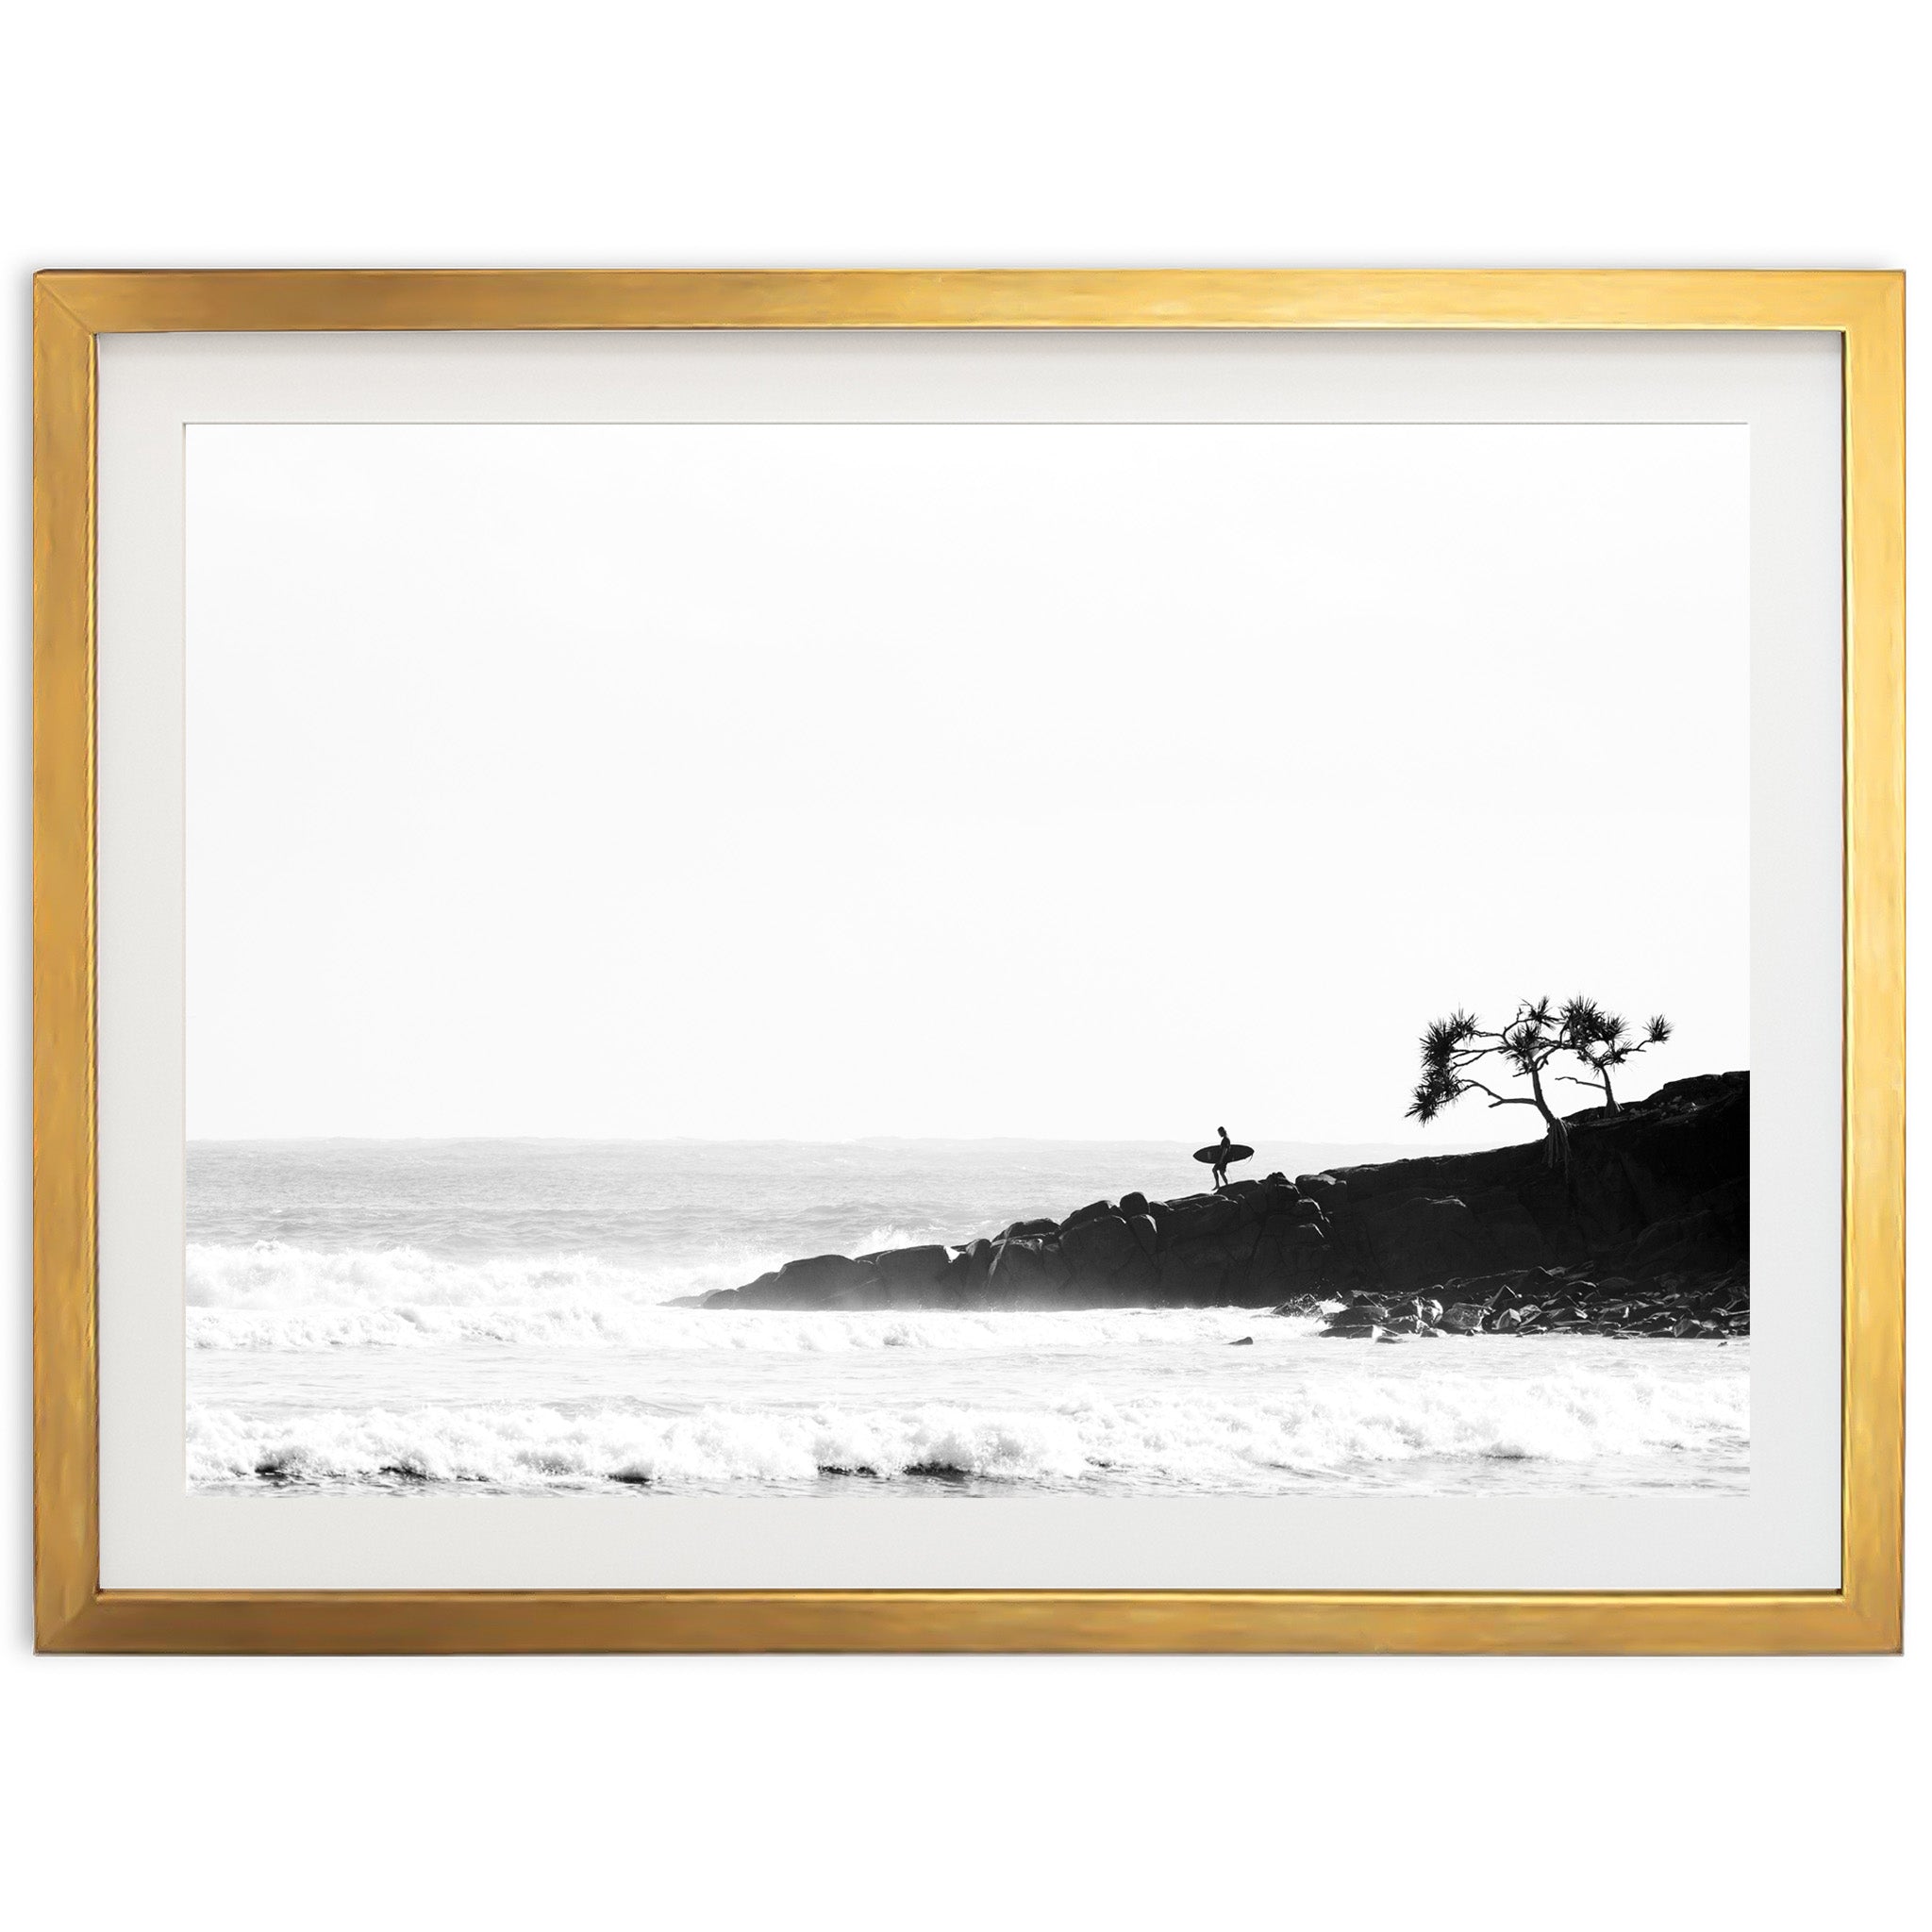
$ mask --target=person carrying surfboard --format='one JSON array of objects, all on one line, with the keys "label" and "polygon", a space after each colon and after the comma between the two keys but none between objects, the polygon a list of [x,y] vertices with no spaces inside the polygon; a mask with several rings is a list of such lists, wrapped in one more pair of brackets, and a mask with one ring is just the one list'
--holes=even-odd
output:
[{"label": "person carrying surfboard", "polygon": [[1220,1191],[1226,1186],[1226,1169],[1232,1163],[1252,1158],[1254,1149],[1244,1144],[1231,1142],[1224,1126],[1218,1129],[1220,1141],[1195,1151],[1194,1158],[1211,1167],[1215,1191]]}]

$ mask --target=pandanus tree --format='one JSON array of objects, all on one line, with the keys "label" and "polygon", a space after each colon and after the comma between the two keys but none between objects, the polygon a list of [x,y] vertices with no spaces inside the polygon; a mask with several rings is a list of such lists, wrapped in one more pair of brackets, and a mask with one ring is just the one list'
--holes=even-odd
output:
[{"label": "pandanus tree", "polygon": [[[1611,1108],[1610,1071],[1648,1045],[1669,1038],[1669,1024],[1658,1014],[1641,1040],[1632,1038],[1624,1024],[1581,996],[1559,1008],[1547,998],[1519,1004],[1512,1020],[1498,1029],[1484,1028],[1476,1017],[1460,1009],[1428,1026],[1421,1041],[1423,1071],[1407,1115],[1425,1125],[1467,1091],[1481,1092],[1492,1108],[1512,1105],[1535,1107],[1544,1122],[1548,1164],[1569,1169],[1569,1133],[1545,1092],[1545,1079],[1575,1079],[1579,1076],[1549,1073],[1553,1063],[1563,1058],[1583,1061],[1595,1077],[1581,1083],[1601,1086]],[[1527,1081],[1528,1092],[1499,1092],[1480,1073],[1493,1079]]]},{"label": "pandanus tree", "polygon": [[1651,1045],[1666,1043],[1671,1035],[1671,1024],[1663,1014],[1651,1015],[1641,1034],[1634,1034],[1622,1018],[1605,1011],[1592,1001],[1579,994],[1564,1005],[1558,1016],[1574,1056],[1590,1069],[1588,1075],[1558,1074],[1565,1081],[1597,1089],[1603,1095],[1607,1112],[1619,1111],[1610,1074]]},{"label": "pandanus tree", "polygon": [[[1407,1115],[1426,1126],[1446,1108],[1471,1091],[1484,1094],[1492,1108],[1513,1105],[1536,1107],[1545,1124],[1549,1165],[1568,1167],[1568,1132],[1544,1093],[1543,1074],[1552,1060],[1569,1049],[1549,999],[1520,1003],[1513,1019],[1500,1029],[1485,1029],[1474,1015],[1459,1009],[1429,1025],[1421,1040],[1423,1071]],[[1530,1090],[1526,1094],[1501,1093],[1476,1074],[1477,1068],[1495,1077],[1527,1079]]]}]

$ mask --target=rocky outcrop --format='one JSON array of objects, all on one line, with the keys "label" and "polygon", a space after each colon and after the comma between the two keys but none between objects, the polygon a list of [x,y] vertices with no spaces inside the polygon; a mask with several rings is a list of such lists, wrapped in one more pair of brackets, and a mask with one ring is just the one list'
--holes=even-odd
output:
[{"label": "rocky outcrop", "polygon": [[1321,1315],[1327,1335],[1376,1341],[1412,1335],[1526,1335],[1564,1333],[1634,1335],[1685,1339],[1730,1338],[1750,1333],[1749,1264],[1741,1262],[1723,1271],[1696,1268],[1641,1282],[1599,1269],[1534,1268],[1472,1279],[1451,1279],[1431,1294],[1400,1299],[1365,1291],[1339,1290],[1335,1299],[1299,1298],[1277,1307],[1275,1314]]},{"label": "rocky outcrop", "polygon": [[705,1295],[703,1307],[761,1308],[1061,1308],[1146,1306],[1329,1307],[1336,1332],[1524,1332],[1593,1325],[1655,1332],[1731,1333],[1748,1325],[1749,1075],[1738,1072],[1674,1082],[1613,1114],[1596,1108],[1571,1116],[1568,1173],[1549,1167],[1542,1143],[1237,1182],[1219,1191],[1158,1202],[1137,1193],[1084,1206],[1060,1221],[1031,1219],[963,1244],[799,1259],[742,1288]]}]

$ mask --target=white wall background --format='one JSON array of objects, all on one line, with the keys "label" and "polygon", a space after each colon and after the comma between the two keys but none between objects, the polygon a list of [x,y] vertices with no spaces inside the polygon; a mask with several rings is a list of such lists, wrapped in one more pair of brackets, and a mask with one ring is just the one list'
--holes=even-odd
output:
[{"label": "white wall background", "polygon": [[879,5],[467,8],[347,0],[328,10],[105,5],[31,9],[8,34],[11,95],[0,136],[8,271],[4,564],[18,646],[5,693],[16,777],[6,791],[12,1153],[0,1196],[11,1233],[0,1528],[11,1582],[0,1657],[0,1899],[8,1914],[93,1925],[143,1915],[249,1926],[660,1920],[687,1924],[1257,1923],[1288,1917],[1337,1925],[1800,1926],[1835,1913],[1903,1923],[1922,1908],[1926,1661],[941,1660],[235,1661],[35,1659],[28,1653],[26,703],[28,271],[42,265],[1923,265],[1924,79],[1907,7],[1869,0],[1786,16],[1704,0],[1565,14],[1543,7],[983,6],[942,13]]}]

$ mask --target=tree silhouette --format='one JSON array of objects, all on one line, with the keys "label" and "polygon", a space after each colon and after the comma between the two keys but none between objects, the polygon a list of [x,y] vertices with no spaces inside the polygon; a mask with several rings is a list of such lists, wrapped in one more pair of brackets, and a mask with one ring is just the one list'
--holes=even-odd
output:
[{"label": "tree silhouette", "polygon": [[[1550,1076],[1602,1088],[1611,1110],[1616,1108],[1608,1073],[1644,1047],[1669,1038],[1669,1023],[1660,1015],[1654,1017],[1643,1039],[1632,1039],[1624,1023],[1580,995],[1557,1009],[1548,998],[1520,1003],[1512,1019],[1499,1029],[1485,1029],[1475,1016],[1460,1009],[1428,1026],[1421,1041],[1423,1073],[1406,1114],[1425,1125],[1468,1091],[1485,1094],[1491,1108],[1512,1105],[1535,1107],[1544,1121],[1548,1164],[1569,1169],[1568,1128],[1550,1104],[1544,1090],[1544,1074],[1558,1057],[1574,1057],[1590,1067],[1595,1078],[1585,1080],[1562,1074]],[[1528,1093],[1502,1093],[1474,1074],[1491,1061],[1498,1072],[1529,1082]]]},{"label": "tree silhouette", "polygon": [[1592,1001],[1579,994],[1565,1004],[1558,1017],[1574,1055],[1591,1070],[1591,1076],[1557,1075],[1567,1082],[1598,1089],[1603,1093],[1607,1112],[1620,1111],[1610,1078],[1611,1070],[1620,1067],[1650,1045],[1667,1042],[1672,1027],[1664,1014],[1652,1015],[1641,1036],[1633,1036],[1623,1018],[1606,1012]]}]

